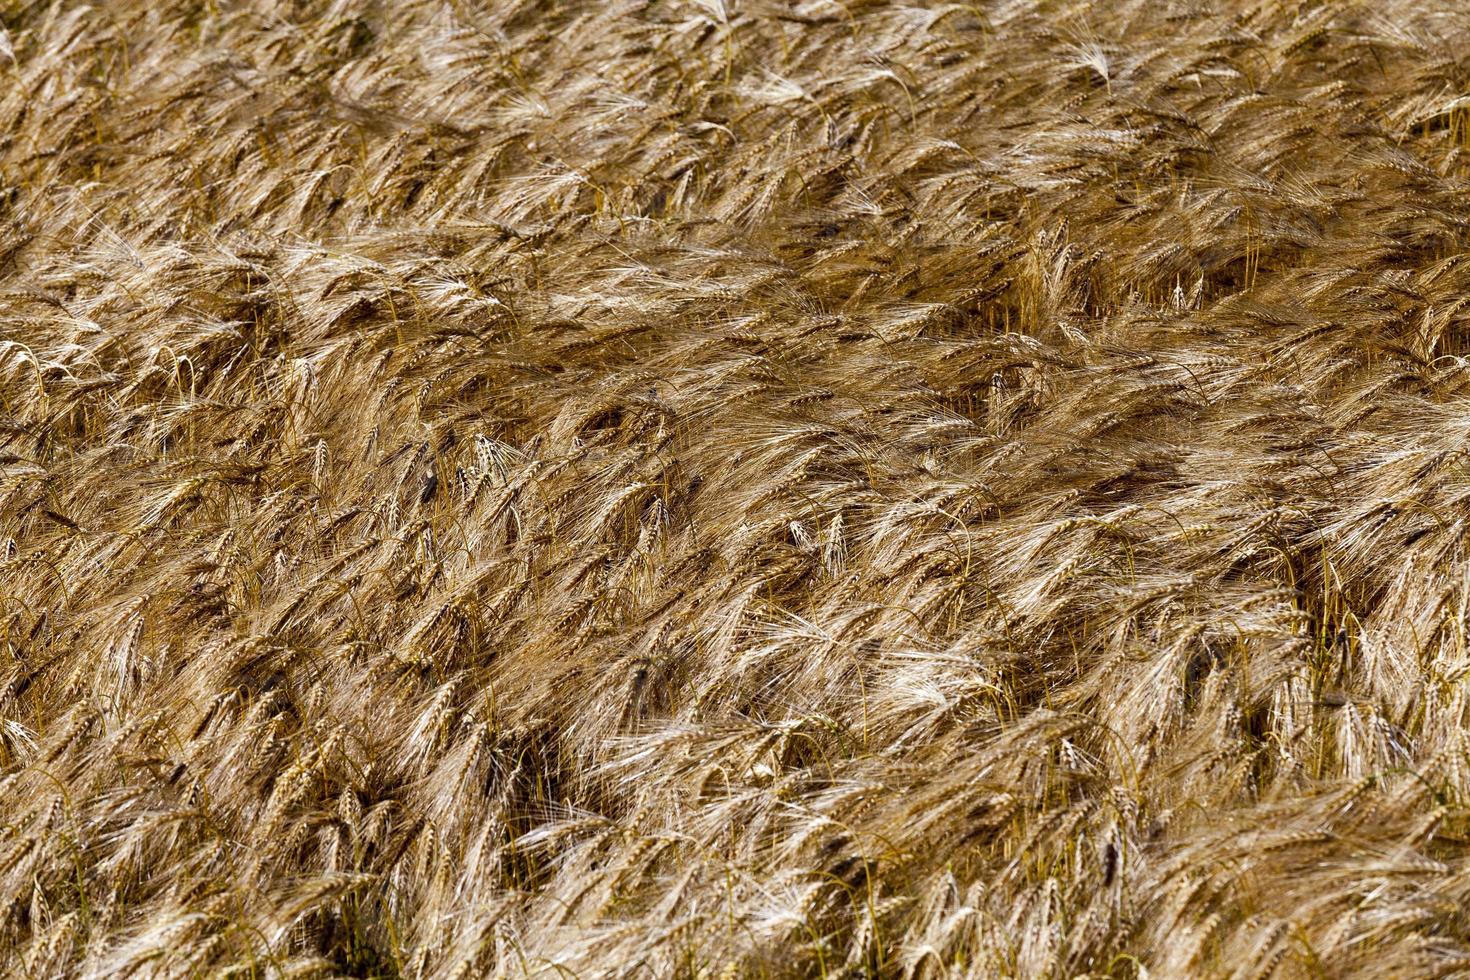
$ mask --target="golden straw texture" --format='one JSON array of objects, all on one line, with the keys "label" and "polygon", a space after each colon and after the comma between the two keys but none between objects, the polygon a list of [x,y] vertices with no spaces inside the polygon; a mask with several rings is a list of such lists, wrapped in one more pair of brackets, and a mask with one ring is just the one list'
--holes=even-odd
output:
[{"label": "golden straw texture", "polygon": [[11,977],[545,977],[1414,977],[1470,975],[1470,554],[1470,8],[1458,0],[1006,0],[926,5],[854,0],[0,0],[0,975]]}]

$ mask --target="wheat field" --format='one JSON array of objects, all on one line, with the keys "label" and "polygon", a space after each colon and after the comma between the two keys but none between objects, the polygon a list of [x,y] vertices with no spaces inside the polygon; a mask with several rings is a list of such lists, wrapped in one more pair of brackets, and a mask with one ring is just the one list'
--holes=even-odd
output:
[{"label": "wheat field", "polygon": [[0,975],[7,977],[797,978],[1470,977],[1470,261],[1470,8],[1458,0],[1003,0],[930,4],[848,0],[0,0]]}]

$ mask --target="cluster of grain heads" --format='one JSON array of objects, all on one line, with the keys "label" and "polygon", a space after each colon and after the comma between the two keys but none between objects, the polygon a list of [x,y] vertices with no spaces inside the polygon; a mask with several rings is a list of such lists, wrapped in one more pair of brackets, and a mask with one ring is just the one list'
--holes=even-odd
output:
[{"label": "cluster of grain heads", "polygon": [[366,0],[75,4],[8,0],[0,15],[0,974],[22,976],[690,977],[1428,976],[1470,971],[1465,510],[1470,336],[1464,44],[1470,19],[1455,3],[989,2],[980,4]]}]

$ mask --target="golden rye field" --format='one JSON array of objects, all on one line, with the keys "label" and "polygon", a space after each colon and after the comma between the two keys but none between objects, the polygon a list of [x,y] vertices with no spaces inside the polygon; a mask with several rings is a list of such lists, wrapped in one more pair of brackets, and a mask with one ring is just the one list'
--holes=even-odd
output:
[{"label": "golden rye field", "polygon": [[1470,553],[1470,8],[1458,1],[1029,0],[924,5],[856,0],[524,0],[0,0],[0,975],[7,977],[1266,977],[1470,976]]}]

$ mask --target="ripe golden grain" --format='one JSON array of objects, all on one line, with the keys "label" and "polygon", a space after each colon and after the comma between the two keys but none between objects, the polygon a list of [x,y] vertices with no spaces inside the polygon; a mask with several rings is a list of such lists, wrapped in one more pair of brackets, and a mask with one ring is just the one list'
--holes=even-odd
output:
[{"label": "ripe golden grain", "polygon": [[828,977],[1450,976],[1470,965],[1467,692],[1470,190],[1463,4],[1124,0],[954,4],[509,0],[0,2],[0,973],[7,976]]}]

